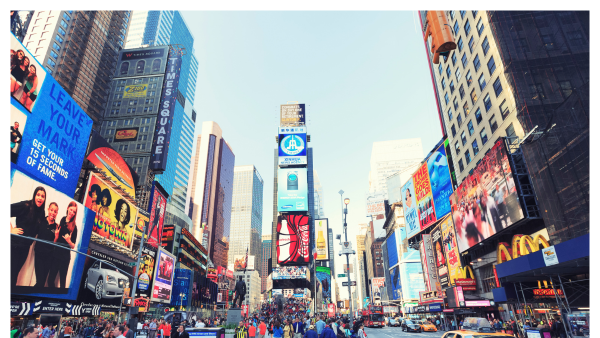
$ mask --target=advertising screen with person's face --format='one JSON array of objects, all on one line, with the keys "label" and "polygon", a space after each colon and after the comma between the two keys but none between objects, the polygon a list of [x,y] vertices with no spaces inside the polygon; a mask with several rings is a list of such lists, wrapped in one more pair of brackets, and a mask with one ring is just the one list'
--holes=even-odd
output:
[{"label": "advertising screen with person's face", "polygon": [[149,228],[147,232],[148,238],[148,244],[156,248],[161,245],[162,234],[163,228],[164,218],[166,211],[166,198],[161,194],[156,186],[153,186],[151,198],[150,209],[150,219]]},{"label": "advertising screen with person's face", "polygon": [[84,205],[92,210],[96,212],[93,233],[108,240],[113,243],[127,249],[131,250],[137,214],[137,208],[110,187],[102,180],[93,173],[91,173],[86,194],[84,200]]},{"label": "advertising screen with person's face", "polygon": [[455,192],[451,195],[450,200],[459,249],[461,253],[475,245],[515,223],[524,217],[518,196],[507,153],[505,148],[504,139],[500,138],[482,159],[480,163],[475,167],[472,174],[466,177]]},{"label": "advertising screen with person's face", "polygon": [[46,71],[33,55],[27,50],[15,36],[11,34],[10,38],[11,42],[10,57],[11,68],[10,77],[10,90],[11,96],[17,100],[25,108],[31,112],[36,102],[37,95],[42,87],[46,75]]},{"label": "advertising screen with person's face", "polygon": [[66,195],[49,186],[31,178],[13,166],[11,170],[10,213],[11,234],[35,238],[60,245],[59,247],[39,241],[34,241],[11,235],[10,255],[11,277],[11,292],[17,294],[73,300],[77,297],[85,257],[69,250],[87,251],[93,225],[94,215],[90,210]]},{"label": "advertising screen with person's face", "polygon": [[449,284],[454,285],[454,281],[458,278],[462,278],[460,255],[458,249],[457,241],[455,233],[453,224],[452,217],[449,217],[441,221],[440,226],[442,232],[442,236],[441,240],[443,249],[445,254],[448,270]]},{"label": "advertising screen with person's face", "polygon": [[157,254],[156,266],[155,269],[151,300],[164,303],[170,303],[173,279],[174,265],[175,260],[174,257],[161,248],[159,248]]},{"label": "advertising screen with person's face", "polygon": [[406,226],[407,237],[410,238],[419,233],[420,231],[419,217],[417,211],[417,201],[415,195],[413,178],[411,177],[404,185],[401,189],[404,211]]}]

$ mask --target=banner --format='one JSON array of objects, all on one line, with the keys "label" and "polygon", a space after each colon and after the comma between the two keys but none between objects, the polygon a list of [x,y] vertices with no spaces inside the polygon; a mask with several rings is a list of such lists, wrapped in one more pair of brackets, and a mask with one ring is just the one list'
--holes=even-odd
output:
[{"label": "banner", "polygon": [[446,258],[443,250],[441,225],[438,225],[432,230],[431,235],[431,240],[433,247],[433,254],[435,263],[434,266],[436,267],[439,281],[441,288],[444,289],[448,288],[450,286],[448,274],[448,268],[446,264]]},{"label": "banner", "polygon": [[151,301],[170,304],[175,264],[175,257],[160,247],[157,252],[157,257],[152,290]]},{"label": "banner", "polygon": [[458,249],[454,227],[451,216],[448,216],[440,222],[440,226],[442,234],[442,244],[448,268],[448,276],[449,278],[448,283],[451,285],[455,285],[455,280],[458,278],[462,278],[460,255]]},{"label": "banner", "polygon": [[152,183],[152,189],[150,197],[149,209],[148,212],[150,213],[149,228],[147,232],[148,240],[148,244],[156,248],[160,247],[161,243],[164,219],[166,210],[167,199],[160,191],[157,187],[158,182],[154,181]]},{"label": "banner", "polygon": [[15,234],[56,243],[64,247],[64,249],[48,244],[10,235],[10,254],[8,262],[10,266],[10,283],[11,293],[16,294],[72,300],[76,299],[84,265],[85,257],[69,250],[87,251],[94,222],[94,213],[75,200],[48,185],[36,181],[12,165],[10,172],[10,231]]},{"label": "banner", "polygon": [[449,198],[453,192],[453,191],[448,161],[443,143],[427,160],[427,166],[435,208],[435,213],[438,220],[451,212]]},{"label": "banner", "polygon": [[84,205],[96,213],[93,232],[94,233],[123,248],[131,250],[133,238],[134,227],[137,215],[137,209],[136,207],[107,185],[104,181],[97,177],[95,173],[91,173],[89,178],[88,187],[84,200]]},{"label": "banner", "polygon": [[427,164],[423,164],[413,175],[414,186],[416,197],[418,204],[418,208],[420,231],[425,229],[436,221],[436,217],[428,171],[427,168]]},{"label": "banner", "polygon": [[277,267],[273,268],[272,277],[273,280],[302,279],[309,279],[309,273],[307,267],[301,266],[290,266],[286,267]]},{"label": "banner", "polygon": [[171,132],[177,98],[178,89],[182,60],[181,51],[177,51],[171,47],[169,53],[159,108],[160,110],[157,119],[156,127],[153,139],[149,168],[154,171],[159,172],[165,171],[167,166],[167,159],[170,143]]},{"label": "banner", "polygon": [[234,269],[235,271],[246,270],[255,270],[255,256],[253,255],[249,255],[248,258],[248,266],[246,266],[246,262],[245,261],[246,255],[235,255],[234,258]]},{"label": "banner", "polygon": [[315,230],[317,234],[316,242],[317,256],[317,260],[324,261],[329,261],[329,248],[328,223],[328,219],[316,219],[315,222]]},{"label": "banner", "polygon": [[315,267],[316,271],[316,276],[322,286],[322,294],[325,299],[331,300],[332,283],[331,280],[331,270],[329,267],[317,266]]},{"label": "banner", "polygon": [[401,190],[406,226],[407,237],[410,238],[419,233],[420,231],[419,219],[417,211],[417,200],[415,196],[414,186],[414,182],[412,176],[404,185]]},{"label": "banner", "polygon": [[308,264],[310,260],[309,252],[310,226],[308,222],[310,218],[306,215],[298,214],[285,214],[278,216],[277,233],[277,263],[283,265],[292,264],[296,265],[301,264]]},{"label": "banner", "polygon": [[423,269],[424,277],[426,283],[427,291],[436,291],[440,294],[442,292],[437,273],[437,269],[433,252],[433,248],[430,234],[422,234],[421,251],[420,249],[421,257],[421,261],[423,265]]},{"label": "banner", "polygon": [[133,98],[146,97],[147,95],[148,84],[139,84],[135,85],[126,85],[122,97],[125,98]]},{"label": "banner", "polygon": [[138,137],[139,129],[139,127],[132,127],[130,128],[126,128],[116,129],[115,134],[115,136],[113,142],[124,142],[137,141]]}]

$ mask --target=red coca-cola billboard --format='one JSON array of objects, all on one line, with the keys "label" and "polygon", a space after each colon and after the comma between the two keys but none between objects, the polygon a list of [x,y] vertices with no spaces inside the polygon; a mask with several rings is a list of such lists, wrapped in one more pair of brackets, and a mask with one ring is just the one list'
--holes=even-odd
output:
[{"label": "red coca-cola billboard", "polygon": [[308,215],[300,214],[286,214],[278,217],[277,232],[277,262],[281,265],[297,265],[308,264],[310,259],[309,252],[310,228]]}]

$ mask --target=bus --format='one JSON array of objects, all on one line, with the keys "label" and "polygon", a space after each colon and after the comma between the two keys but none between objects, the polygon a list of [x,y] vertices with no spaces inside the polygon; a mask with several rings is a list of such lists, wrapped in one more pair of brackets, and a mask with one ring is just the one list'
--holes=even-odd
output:
[{"label": "bus", "polygon": [[373,328],[374,327],[385,327],[385,319],[383,313],[383,307],[375,305],[369,305],[367,309],[363,310],[361,319],[365,327]]}]

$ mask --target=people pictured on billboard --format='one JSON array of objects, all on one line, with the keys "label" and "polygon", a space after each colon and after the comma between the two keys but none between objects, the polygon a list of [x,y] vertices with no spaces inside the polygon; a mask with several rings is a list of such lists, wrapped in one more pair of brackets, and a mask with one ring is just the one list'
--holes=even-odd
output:
[{"label": "people pictured on billboard", "polygon": [[[54,246],[41,242],[37,242],[35,248],[35,271],[36,283],[33,287],[44,287],[53,262]],[[56,219],[59,209],[58,204],[54,202],[51,202],[48,207],[46,222],[42,222],[40,225],[37,238],[43,240],[53,242],[58,238],[59,232],[55,230],[60,226],[56,223]]]},{"label": "people pictured on billboard", "polygon": [[452,195],[450,201],[460,252],[464,251],[486,239],[521,219],[523,215],[519,202],[508,158],[503,139],[499,139],[477,166],[471,175],[466,178]]},{"label": "people pictured on billboard", "polygon": [[89,192],[88,190],[88,195],[90,198],[91,210],[95,212],[98,212],[100,201],[101,203],[101,198],[99,198],[102,194],[102,192],[99,185],[95,184],[91,186]]},{"label": "people pictured on billboard", "polygon": [[15,121],[13,126],[10,127],[11,139],[11,162],[16,163],[17,157],[16,158],[18,146],[21,143],[22,139],[22,135],[20,130],[19,129],[20,125],[18,121]]},{"label": "people pictured on billboard", "polygon": [[46,73],[41,67],[34,57],[15,37],[11,35],[10,64],[11,68],[10,77],[10,94],[17,100],[29,111],[31,111]]},{"label": "people pictured on billboard", "polygon": [[129,278],[125,275],[115,269],[112,265],[96,260],[90,268],[88,269],[84,285],[88,290],[92,292],[97,300],[100,300],[104,298],[119,298],[123,297],[124,289],[129,287]]},{"label": "people pictured on billboard", "polygon": [[[22,87],[25,79],[28,74],[28,69],[30,62],[28,57],[24,55],[23,50],[15,51],[11,49],[11,95],[15,96],[15,95]],[[18,99],[20,97],[15,97]]]},{"label": "people pictured on billboard", "polygon": [[[61,220],[58,228],[56,229],[54,242],[70,249],[75,249],[78,232],[76,223],[77,211],[77,203],[73,201],[68,204],[66,215]],[[66,278],[71,259],[71,252],[63,249],[56,249],[54,255],[55,261],[50,271],[50,280],[53,280],[56,275],[60,275],[60,284],[63,288],[66,283]]]},{"label": "people pictured on billboard", "polygon": [[[97,209],[97,213],[105,216],[109,216],[109,208],[112,202],[112,198],[109,189],[106,188],[102,190],[100,200],[100,205]],[[97,186],[99,187],[96,183],[91,186]]]},{"label": "people pictured on billboard", "polygon": [[26,81],[23,87],[23,93],[19,101],[25,106],[27,110],[31,111],[32,106],[37,97],[38,91],[38,86],[37,69],[34,64],[28,67],[28,73],[24,80]]},{"label": "people pictured on billboard", "polygon": [[160,258],[160,262],[159,266],[158,277],[166,280],[170,280],[173,268],[173,262],[172,258],[166,255],[161,255]]},{"label": "people pictured on billboard", "polygon": [[134,231],[133,227],[133,223],[130,223],[131,217],[131,213],[129,205],[124,199],[119,199],[116,204],[114,212],[115,222],[119,229],[127,234],[127,238],[131,239]]}]

